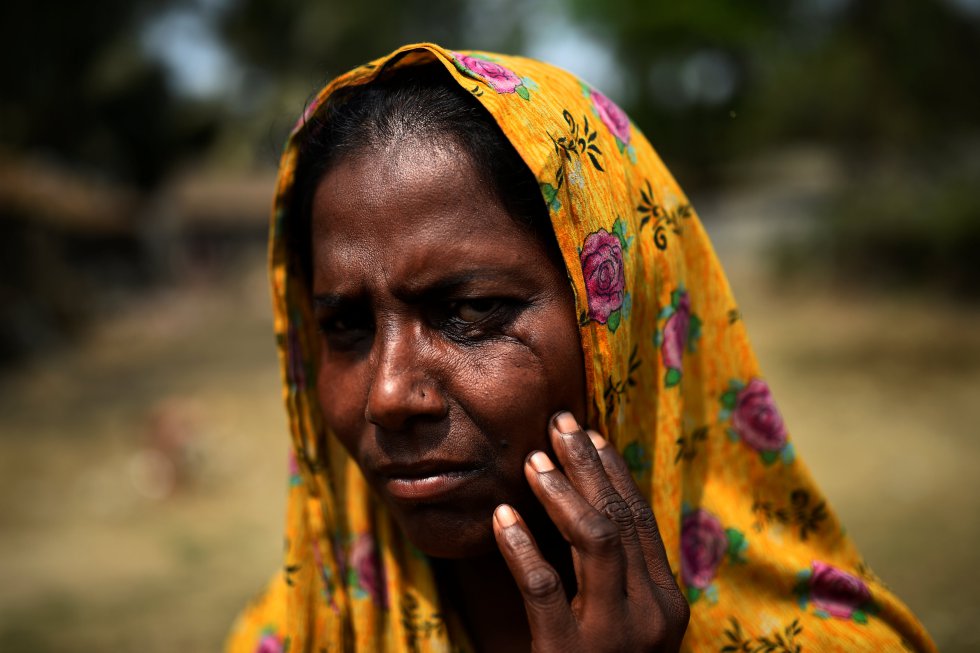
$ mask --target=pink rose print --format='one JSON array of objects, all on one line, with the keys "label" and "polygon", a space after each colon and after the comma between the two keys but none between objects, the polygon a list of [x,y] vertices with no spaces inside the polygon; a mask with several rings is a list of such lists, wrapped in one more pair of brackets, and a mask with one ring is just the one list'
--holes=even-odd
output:
[{"label": "pink rose print", "polygon": [[350,567],[356,572],[359,584],[371,597],[375,604],[381,607],[387,607],[386,585],[383,572],[380,566],[380,562],[373,539],[369,533],[362,533],[355,541],[352,547],[350,555]]},{"label": "pink rose print", "polygon": [[690,307],[690,298],[687,292],[682,292],[674,312],[664,324],[661,351],[665,368],[680,370],[682,366],[682,356],[686,345],[689,332],[691,318]]},{"label": "pink rose print", "polygon": [[278,636],[274,634],[266,634],[261,638],[255,651],[255,653],[283,653],[283,648],[282,643]]},{"label": "pink rose print", "polygon": [[496,63],[454,52],[453,54],[459,63],[470,72],[481,77],[498,93],[514,93],[518,87],[522,86],[524,82],[512,71]]},{"label": "pink rose print", "polygon": [[724,557],[728,548],[728,541],[726,533],[718,519],[706,510],[698,509],[686,515],[682,521],[681,544],[681,576],[687,586],[704,590],[711,584]]},{"label": "pink rose print", "polygon": [[812,574],[809,580],[810,599],[816,607],[835,617],[846,619],[852,618],[854,612],[869,602],[871,598],[870,590],[864,582],[855,576],[822,562],[814,560],[812,564]]},{"label": "pink rose print", "polygon": [[625,112],[616,105],[613,101],[597,90],[591,89],[590,96],[592,101],[598,113],[601,120],[608,130],[625,145],[628,145],[630,140],[630,122],[628,117]]},{"label": "pink rose print", "polygon": [[732,418],[732,426],[741,438],[750,446],[760,452],[779,451],[786,445],[787,435],[783,420],[775,405],[768,385],[760,379],[752,379],[749,384],[738,392]]},{"label": "pink rose print", "polygon": [[580,254],[580,259],[586,287],[589,309],[587,317],[605,325],[611,314],[622,306],[624,299],[625,278],[624,273],[622,247],[619,237],[602,229],[587,235]]}]

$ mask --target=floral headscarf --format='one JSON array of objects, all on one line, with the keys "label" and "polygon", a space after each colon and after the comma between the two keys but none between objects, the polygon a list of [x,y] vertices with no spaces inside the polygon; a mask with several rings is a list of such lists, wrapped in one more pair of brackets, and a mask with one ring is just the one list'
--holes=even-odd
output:
[{"label": "floral headscarf", "polygon": [[695,212],[645,137],[607,96],[567,72],[530,59],[479,52],[453,52],[431,44],[411,45],[339,77],[322,90],[293,131],[282,158],[271,230],[270,259],[276,330],[293,446],[288,500],[285,563],[263,596],[246,609],[228,640],[233,653],[323,651],[458,651],[472,648],[450,606],[440,606],[429,561],[406,541],[366,484],[357,465],[323,424],[315,389],[318,339],[307,292],[291,271],[283,225],[290,215],[298,148],[307,122],[337,88],[371,82],[384,69],[437,62],[487,109],[538,180],[568,272],[576,302],[590,408],[587,422],[620,449],[655,512],[670,562],[691,605],[691,621],[683,645],[688,651],[935,651],[922,626],[868,569],[796,456],[786,428],[754,356],[727,281]]}]

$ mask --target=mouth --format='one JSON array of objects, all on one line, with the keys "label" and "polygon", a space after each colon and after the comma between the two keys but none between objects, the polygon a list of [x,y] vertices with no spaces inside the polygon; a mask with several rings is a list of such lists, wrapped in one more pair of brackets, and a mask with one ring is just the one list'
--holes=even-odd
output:
[{"label": "mouth", "polygon": [[479,476],[486,470],[486,466],[474,464],[433,461],[421,461],[415,464],[383,467],[379,470],[385,491],[395,500],[403,502],[414,503],[445,498]]}]

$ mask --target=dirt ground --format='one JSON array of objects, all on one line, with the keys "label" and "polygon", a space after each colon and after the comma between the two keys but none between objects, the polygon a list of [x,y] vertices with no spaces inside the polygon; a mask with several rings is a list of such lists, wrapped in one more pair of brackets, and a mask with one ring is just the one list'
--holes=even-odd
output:
[{"label": "dirt ground", "polygon": [[[285,491],[286,439],[262,255],[247,256],[236,274],[135,300],[71,347],[55,351],[0,381],[0,651],[217,651],[235,613],[278,567]],[[973,626],[980,604],[974,585],[980,559],[980,494],[975,469],[980,451],[980,311],[924,298],[880,297],[820,284],[773,285],[759,253],[759,235],[773,228],[744,196],[704,203],[717,218],[707,222],[730,277],[759,356],[800,452],[875,570],[912,606],[946,653],[980,650],[980,632]]]}]

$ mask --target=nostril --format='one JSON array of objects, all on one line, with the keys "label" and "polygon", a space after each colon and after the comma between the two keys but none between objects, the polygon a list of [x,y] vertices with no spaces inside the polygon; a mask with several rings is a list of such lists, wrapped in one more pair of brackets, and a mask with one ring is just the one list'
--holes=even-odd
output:
[{"label": "nostril", "polygon": [[428,358],[421,335],[417,329],[401,325],[390,325],[379,330],[371,362],[373,367],[365,409],[365,416],[368,421],[386,430],[401,431],[412,419],[421,418],[426,420],[439,419],[448,413],[448,405],[441,387],[429,373],[437,366],[437,362]]},{"label": "nostril", "polygon": [[443,417],[448,411],[448,405],[441,391],[429,380],[421,377],[414,371],[405,370],[395,375],[377,379],[371,388],[365,408],[365,416],[368,421],[387,430],[396,431],[403,430],[409,421],[418,418],[431,420]]}]

